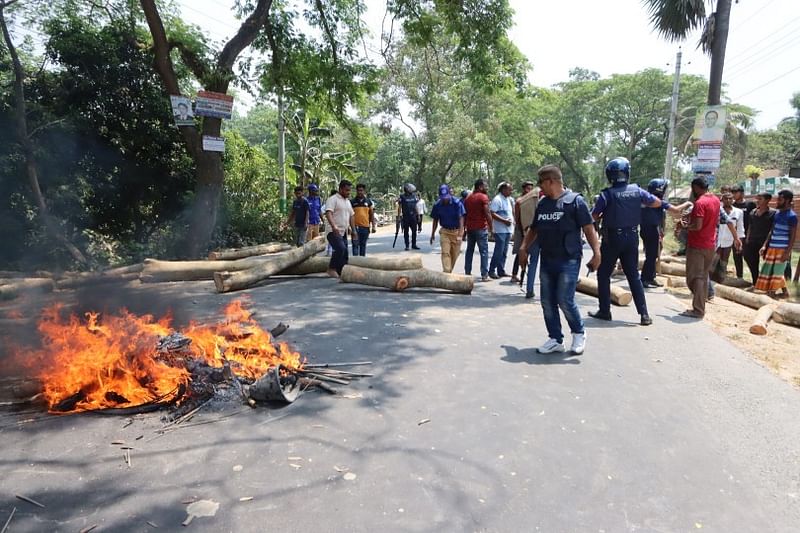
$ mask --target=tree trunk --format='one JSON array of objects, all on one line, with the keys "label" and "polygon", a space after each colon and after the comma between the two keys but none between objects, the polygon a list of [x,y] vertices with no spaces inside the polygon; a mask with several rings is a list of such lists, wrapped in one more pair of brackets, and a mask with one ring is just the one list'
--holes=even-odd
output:
[{"label": "tree trunk", "polygon": [[792,303],[781,303],[776,306],[775,313],[773,316],[774,319],[784,324],[800,327],[800,304]]},{"label": "tree trunk", "polygon": [[[187,238],[187,251],[190,257],[199,257],[204,256],[217,223],[224,178],[224,169],[222,161],[222,152],[201,152],[195,160],[196,164],[197,182],[195,196],[190,217],[190,226]],[[204,118],[203,135],[220,136],[219,119]],[[217,122],[216,127],[208,127],[213,120]]]},{"label": "tree trunk", "polygon": [[[374,256],[366,257],[357,256],[349,258],[348,264],[359,267],[386,271],[413,270],[423,268],[421,255],[409,255],[407,256],[373,257]],[[304,275],[318,273],[323,273],[328,270],[330,261],[328,257],[311,257],[299,264],[279,272],[280,275]]]},{"label": "tree trunk", "polygon": [[343,283],[354,283],[371,286],[388,288],[394,291],[401,292],[408,288],[421,287],[428,287],[437,288],[464,294],[470,294],[474,287],[474,280],[472,276],[450,274],[424,269],[397,271],[383,271],[359,267],[348,264],[344,268],[340,278]]},{"label": "tree trunk", "polygon": [[152,259],[145,259],[143,271],[140,276],[140,281],[144,283],[182,281],[213,280],[214,273],[221,270],[234,271],[245,270],[275,259],[275,255],[267,255],[265,256],[258,256],[235,260],[208,261],[204,260],[194,261],[164,261]]},{"label": "tree trunk", "polygon": [[[580,277],[577,284],[576,290],[581,293],[596,297],[598,297],[599,293],[598,287],[596,279]],[[627,306],[632,300],[632,294],[620,287],[612,285],[611,288],[611,302],[616,305],[621,306]]]},{"label": "tree trunk", "polygon": [[272,242],[269,243],[232,249],[213,251],[208,254],[208,260],[229,260],[274,253],[285,251],[292,249],[291,245],[284,243]]},{"label": "tree trunk", "polygon": [[89,272],[68,274],[55,282],[58,289],[67,289],[99,284],[120,282],[138,279],[143,269],[143,264],[138,264],[116,268],[98,272]]},{"label": "tree trunk", "polygon": [[749,329],[749,333],[757,335],[765,335],[768,333],[767,326],[775,310],[775,304],[767,304],[758,309],[758,310]]},{"label": "tree trunk", "polygon": [[82,265],[87,265],[88,261],[81,251],[73,244],[67,238],[62,232],[57,221],[51,217],[39,183],[38,174],[33,145],[28,131],[26,106],[24,88],[25,73],[7,26],[4,10],[7,4],[0,2],[0,25],[5,43],[12,61],[14,76],[13,84],[14,96],[14,116],[16,124],[17,139],[21,146],[25,162],[25,169],[32,195],[43,223],[48,234],[64,246],[73,258]]},{"label": "tree trunk", "polygon": [[16,298],[20,293],[29,291],[50,292],[54,289],[55,284],[52,279],[44,278],[21,278],[5,284],[0,285],[0,300]]},{"label": "tree trunk", "polygon": [[276,256],[273,260],[264,262],[247,270],[234,272],[215,272],[213,276],[217,291],[223,293],[247,288],[285,269],[295,265],[324,250],[326,246],[326,241],[324,237],[317,237],[300,248],[295,248],[288,252]]},{"label": "tree trunk", "polygon": [[731,6],[731,0],[718,0],[715,17],[715,25],[711,49],[711,64],[709,80],[708,105],[719,105],[721,102],[721,92],[723,71],[729,27]]},{"label": "tree trunk", "polygon": [[773,299],[766,295],[747,292],[740,289],[723,285],[717,284],[715,288],[716,295],[754,309],[760,309],[761,307],[776,303]]}]

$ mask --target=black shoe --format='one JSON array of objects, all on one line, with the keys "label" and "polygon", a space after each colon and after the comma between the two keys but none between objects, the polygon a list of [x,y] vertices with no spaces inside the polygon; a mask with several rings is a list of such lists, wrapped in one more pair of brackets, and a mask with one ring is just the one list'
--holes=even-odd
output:
[{"label": "black shoe", "polygon": [[591,317],[600,320],[610,321],[612,320],[612,316],[610,312],[602,312],[598,310],[599,311],[591,312],[591,311],[587,314]]},{"label": "black shoe", "polygon": [[532,292],[528,292],[525,294],[525,298],[527,299],[531,299],[534,298],[534,293]]},{"label": "black shoe", "polygon": [[412,249],[416,250],[420,250],[421,248],[417,246],[412,246]]},{"label": "black shoe", "polygon": [[409,251],[409,247],[407,245],[405,248],[405,251]]},{"label": "black shoe", "polygon": [[641,315],[640,325],[644,326],[648,326],[652,324],[652,318],[648,315],[644,314],[646,315]]},{"label": "black shoe", "polygon": [[498,273],[498,276],[499,278],[510,277],[508,273],[502,272],[504,273]]},{"label": "black shoe", "polygon": [[488,276],[492,279],[499,279],[499,276],[497,274],[493,273],[489,273]]}]

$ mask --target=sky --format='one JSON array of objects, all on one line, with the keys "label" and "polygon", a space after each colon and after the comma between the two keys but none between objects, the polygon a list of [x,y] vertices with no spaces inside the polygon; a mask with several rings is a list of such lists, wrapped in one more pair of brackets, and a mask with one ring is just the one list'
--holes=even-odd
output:
[{"label": "sky", "polygon": [[[534,85],[547,86],[566,80],[570,69],[580,67],[595,71],[604,77],[616,73],[631,73],[653,67],[673,74],[678,46],[682,47],[683,57],[681,71],[708,77],[710,61],[696,46],[699,35],[692,35],[683,43],[668,43],[651,30],[646,9],[639,0],[509,0],[515,14],[509,37],[534,66],[529,79]],[[723,79],[728,97],[734,102],[747,105],[759,111],[755,123],[758,129],[774,128],[781,119],[794,113],[789,101],[793,93],[800,91],[800,34],[795,29],[800,26],[800,0],[740,0],[733,4]],[[214,39],[223,39],[232,35],[239,25],[232,12],[233,0],[179,0],[185,19],[199,26]],[[377,44],[386,0],[367,0],[366,20]]]}]

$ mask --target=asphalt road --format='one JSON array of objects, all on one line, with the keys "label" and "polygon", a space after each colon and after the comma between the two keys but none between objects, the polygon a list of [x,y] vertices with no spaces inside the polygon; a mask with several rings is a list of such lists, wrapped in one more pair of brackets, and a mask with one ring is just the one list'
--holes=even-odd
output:
[{"label": "asphalt road", "polygon": [[[202,411],[192,422],[214,421],[177,430],[155,439],[159,414],[137,416],[129,426],[124,418],[89,414],[18,424],[23,416],[0,412],[0,527],[15,506],[10,532],[75,531],[97,524],[95,531],[157,531],[181,531],[188,499],[207,499],[220,503],[215,517],[197,517],[187,529],[212,532],[311,531],[686,532],[795,532],[800,526],[800,393],[715,334],[707,325],[676,317],[683,304],[658,290],[647,295],[654,326],[640,328],[634,308],[613,308],[616,323],[589,321],[586,354],[541,356],[533,348],[546,338],[540,306],[507,282],[478,283],[470,297],[417,289],[401,294],[311,277],[271,282],[240,294],[216,295],[211,282],[162,284],[83,296],[85,305],[124,303],[134,311],[159,313],[170,306],[179,321],[212,317],[223,304],[246,293],[266,328],[282,320],[292,326],[283,338],[314,361],[372,360],[374,376],[342,390],[349,398],[310,392],[288,407],[251,409],[219,404]],[[388,228],[370,241],[369,253],[391,253]],[[422,239],[425,265],[439,270],[439,255]],[[132,466],[128,467],[113,440],[132,442]],[[594,298],[577,296],[583,314],[595,306]],[[43,510],[13,497],[22,493],[46,505]]]}]

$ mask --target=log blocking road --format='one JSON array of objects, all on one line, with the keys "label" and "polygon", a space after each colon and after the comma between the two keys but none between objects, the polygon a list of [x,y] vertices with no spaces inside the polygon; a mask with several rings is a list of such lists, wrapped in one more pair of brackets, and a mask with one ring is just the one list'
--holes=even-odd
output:
[{"label": "log blocking road", "polygon": [[[640,327],[633,307],[613,308],[614,324],[588,320],[587,350],[582,356],[536,354],[534,349],[546,336],[538,298],[532,302],[506,280],[478,284],[470,297],[417,289],[401,294],[314,277],[272,282],[244,292],[217,295],[210,281],[131,286],[118,297],[135,312],[156,312],[173,307],[178,321],[213,317],[224,303],[247,294],[264,328],[284,321],[292,327],[282,338],[317,363],[371,359],[374,376],[342,389],[345,398],[310,392],[286,408],[246,410],[219,422],[182,428],[151,440],[161,425],[156,414],[136,417],[130,426],[120,417],[92,415],[64,416],[17,426],[18,417],[2,416],[0,523],[17,507],[10,531],[74,531],[98,523],[98,531],[149,531],[147,520],[170,532],[180,528],[188,499],[208,499],[221,503],[216,516],[195,518],[190,527],[197,531],[477,531],[610,532],[633,531],[794,532],[800,523],[800,393],[711,331],[706,324],[676,317],[684,305],[661,291],[647,292],[653,327]],[[391,248],[392,233],[385,227],[369,241],[368,253],[410,253]],[[210,421],[241,408],[217,403],[199,413],[192,422]],[[425,266],[440,270],[439,254],[420,238]],[[133,445],[130,468],[112,441],[119,439]],[[594,298],[577,295],[582,314],[597,306]],[[47,505],[43,510],[13,497],[20,493]],[[463,253],[456,270],[463,273]]]}]

